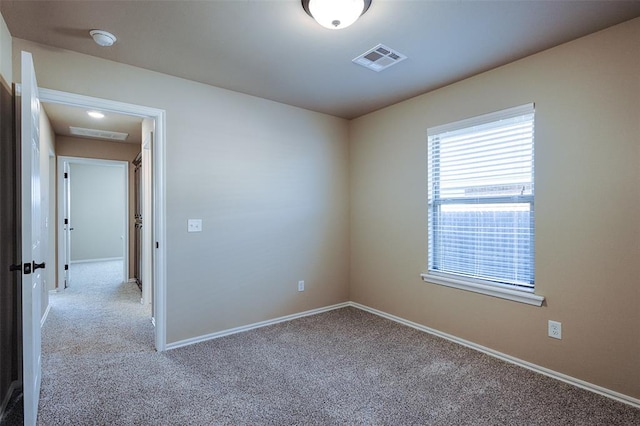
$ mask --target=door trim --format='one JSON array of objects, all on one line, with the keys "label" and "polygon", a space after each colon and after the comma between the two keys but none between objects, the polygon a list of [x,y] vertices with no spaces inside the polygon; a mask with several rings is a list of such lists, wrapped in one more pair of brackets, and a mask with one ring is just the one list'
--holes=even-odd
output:
[{"label": "door trim", "polygon": [[[77,164],[101,166],[112,167],[121,169],[124,177],[124,196],[123,239],[123,262],[122,281],[126,283],[129,279],[129,206],[129,170],[127,161],[96,159],[82,157],[62,156],[58,156],[57,166],[58,192],[58,198],[64,197],[64,178],[60,176],[64,174],[65,164]],[[64,210],[67,200],[63,199],[62,202],[58,202],[58,222],[57,226],[58,234],[58,248],[64,247],[65,236],[64,231]],[[64,269],[65,261],[64,256],[58,256],[58,291],[64,291]],[[96,261],[92,259],[88,261]],[[69,265],[73,262],[69,261]]]},{"label": "door trim", "polygon": [[106,112],[120,113],[149,118],[155,121],[154,143],[152,148],[153,154],[153,194],[154,198],[153,209],[153,227],[155,248],[153,248],[152,254],[154,269],[154,290],[153,294],[155,333],[155,345],[157,351],[166,351],[166,345],[166,194],[166,156],[166,110],[132,104],[44,88],[39,88],[41,102],[55,103],[82,108],[102,110]]}]

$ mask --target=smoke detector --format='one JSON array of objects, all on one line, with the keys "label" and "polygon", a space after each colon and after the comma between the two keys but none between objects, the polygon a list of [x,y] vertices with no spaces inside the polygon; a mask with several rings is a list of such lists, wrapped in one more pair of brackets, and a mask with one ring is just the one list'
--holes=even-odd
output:
[{"label": "smoke detector", "polygon": [[109,47],[113,45],[117,40],[115,36],[107,31],[94,29],[89,32],[96,44],[103,47]]},{"label": "smoke detector", "polygon": [[377,72],[381,71],[406,59],[407,59],[407,56],[382,44],[379,44],[351,61],[355,63]]}]

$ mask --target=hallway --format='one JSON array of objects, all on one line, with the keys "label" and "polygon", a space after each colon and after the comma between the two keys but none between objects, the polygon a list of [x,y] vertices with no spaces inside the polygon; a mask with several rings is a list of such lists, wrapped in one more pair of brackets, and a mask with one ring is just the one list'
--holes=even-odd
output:
[{"label": "hallway", "polygon": [[151,320],[150,305],[140,305],[140,291],[135,283],[128,282],[122,283],[122,261],[105,261],[107,262],[77,263],[71,266],[72,279],[71,286],[61,293],[52,293],[50,297],[50,312],[43,328],[42,338],[43,374],[39,412],[39,424],[49,424],[48,419],[60,420],[67,417],[64,413],[85,412],[87,422],[96,421],[95,414],[106,400],[86,397],[85,387],[102,388],[114,398],[113,388],[105,385],[110,379],[110,366],[122,368],[123,364],[130,363],[131,369],[146,356],[155,352]]}]

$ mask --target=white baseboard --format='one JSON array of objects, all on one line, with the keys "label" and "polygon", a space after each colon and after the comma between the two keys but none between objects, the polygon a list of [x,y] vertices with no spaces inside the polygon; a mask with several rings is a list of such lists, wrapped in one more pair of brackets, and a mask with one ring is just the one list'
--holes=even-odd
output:
[{"label": "white baseboard", "polygon": [[604,396],[624,403],[640,409],[640,400],[618,392],[584,381],[526,361],[460,338],[390,314],[355,302],[349,302],[348,305],[390,320],[439,337],[486,354],[510,363],[578,387]]},{"label": "white baseboard", "polygon": [[345,302],[325,307],[302,312],[255,323],[205,335],[170,343],[166,345],[166,349],[168,350],[190,345],[246,331],[296,319],[350,306],[350,302]]},{"label": "white baseboard", "polygon": [[122,257],[116,257],[112,258],[104,258],[92,259],[74,260],[70,262],[70,264],[89,263],[103,262],[112,261],[122,261],[125,259]]}]

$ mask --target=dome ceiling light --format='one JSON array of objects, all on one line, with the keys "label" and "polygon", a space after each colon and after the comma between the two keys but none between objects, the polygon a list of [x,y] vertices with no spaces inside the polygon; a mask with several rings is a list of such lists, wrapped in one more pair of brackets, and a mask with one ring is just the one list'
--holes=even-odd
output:
[{"label": "dome ceiling light", "polygon": [[347,27],[354,23],[357,19],[367,11],[371,4],[371,0],[302,0],[302,5],[306,13],[315,19],[322,26],[329,29],[342,29]]},{"label": "dome ceiling light", "polygon": [[91,117],[97,119],[101,119],[105,117],[106,116],[102,113],[98,111],[87,111],[87,114]]},{"label": "dome ceiling light", "polygon": [[96,44],[103,47],[109,47],[113,45],[117,40],[115,36],[107,31],[94,29],[89,32]]}]

